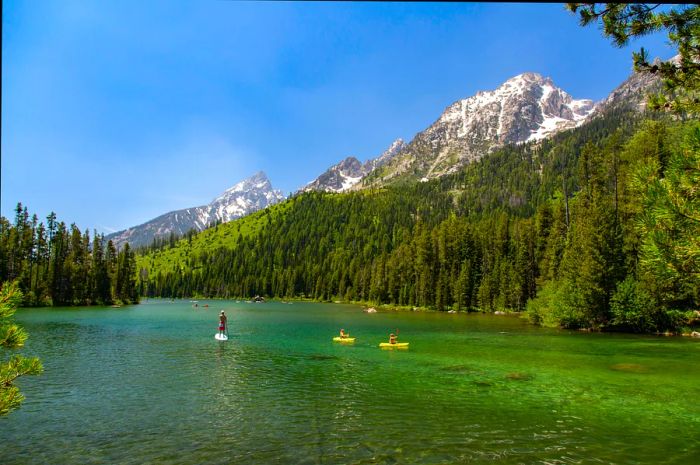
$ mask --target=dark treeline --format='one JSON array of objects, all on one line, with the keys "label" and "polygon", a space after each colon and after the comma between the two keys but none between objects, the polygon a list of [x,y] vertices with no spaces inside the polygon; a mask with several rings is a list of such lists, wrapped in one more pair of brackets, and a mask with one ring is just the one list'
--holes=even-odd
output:
[{"label": "dark treeline", "polygon": [[21,203],[16,206],[14,224],[4,217],[0,217],[0,282],[17,281],[23,296],[23,305],[82,305],[138,302],[135,257],[128,245],[118,252],[111,241],[105,243],[103,235],[95,234],[92,240],[87,229],[83,234],[74,223],[67,227],[64,222],[58,222],[54,213],[48,215],[46,226],[34,215],[30,218],[27,209]]},{"label": "dark treeline", "polygon": [[[293,204],[277,213],[264,212],[268,222],[261,231],[241,238],[233,248],[188,251],[179,269],[165,273],[155,252],[142,259],[141,288],[149,296],[182,297],[198,295],[218,297],[272,296],[348,300],[458,310],[527,310],[531,320],[537,324],[647,331],[674,330],[686,324],[700,301],[699,288],[697,194],[691,184],[698,181],[700,130],[697,123],[641,122],[627,114],[611,114],[579,129],[562,134],[541,145],[507,147],[465,168],[462,172],[430,182],[409,184],[347,194],[307,193],[288,200]],[[236,221],[218,228],[236,228]],[[678,197],[687,201],[679,210]]]}]

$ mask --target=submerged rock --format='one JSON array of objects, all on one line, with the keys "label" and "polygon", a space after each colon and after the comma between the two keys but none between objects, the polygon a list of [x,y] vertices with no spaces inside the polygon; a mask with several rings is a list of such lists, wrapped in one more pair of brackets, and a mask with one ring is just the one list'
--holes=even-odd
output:
[{"label": "submerged rock", "polygon": [[523,381],[527,381],[533,379],[534,376],[530,374],[526,373],[518,372],[507,373],[506,378],[510,380]]},{"label": "submerged rock", "polygon": [[649,371],[648,367],[639,364],[631,363],[620,363],[610,366],[610,369],[617,371],[620,371],[634,373],[646,373]]},{"label": "submerged rock", "polygon": [[471,373],[475,371],[470,367],[467,365],[450,365],[452,366],[447,366],[441,367],[441,370],[446,372],[457,373]]}]

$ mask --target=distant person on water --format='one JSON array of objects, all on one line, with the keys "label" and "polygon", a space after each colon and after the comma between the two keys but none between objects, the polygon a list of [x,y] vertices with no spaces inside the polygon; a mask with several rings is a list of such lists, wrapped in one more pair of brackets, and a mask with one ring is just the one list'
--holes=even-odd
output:
[{"label": "distant person on water", "polygon": [[346,338],[350,336],[346,333],[345,333],[344,329],[340,329],[340,338]]},{"label": "distant person on water", "polygon": [[223,309],[220,313],[219,334],[223,335],[226,330],[227,322],[227,317],[224,312]]},{"label": "distant person on water", "polygon": [[393,333],[391,333],[389,337],[389,343],[392,344],[396,344],[397,342],[397,336]]}]

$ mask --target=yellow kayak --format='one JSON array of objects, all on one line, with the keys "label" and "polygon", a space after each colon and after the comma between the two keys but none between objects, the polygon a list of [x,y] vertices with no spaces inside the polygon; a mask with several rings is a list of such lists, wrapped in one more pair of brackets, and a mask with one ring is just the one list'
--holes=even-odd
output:
[{"label": "yellow kayak", "polygon": [[355,338],[345,337],[347,338],[342,338],[338,336],[337,336],[333,338],[334,343],[335,342],[338,342],[351,343],[355,341]]},{"label": "yellow kayak", "polygon": [[384,342],[379,344],[380,349],[381,348],[408,348],[409,344],[408,342],[398,343],[391,344],[387,342]]}]

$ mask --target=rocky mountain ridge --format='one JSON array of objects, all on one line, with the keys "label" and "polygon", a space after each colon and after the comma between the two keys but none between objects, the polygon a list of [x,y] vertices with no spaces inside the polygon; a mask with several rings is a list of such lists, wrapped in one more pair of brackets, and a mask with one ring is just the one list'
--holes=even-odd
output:
[{"label": "rocky mountain ridge", "polygon": [[658,76],[648,73],[634,73],[617,87],[603,100],[596,104],[596,110],[594,116],[609,110],[622,107],[642,112],[644,112],[648,93],[657,92],[662,88],[662,82]]},{"label": "rocky mountain ridge", "polygon": [[337,164],[332,166],[322,174],[299,190],[299,192],[315,191],[338,192],[343,192],[356,188],[362,179],[377,169],[383,167],[393,159],[401,150],[405,145],[404,141],[399,138],[392,143],[382,154],[375,158],[367,161],[363,164],[354,156],[348,157]]}]

